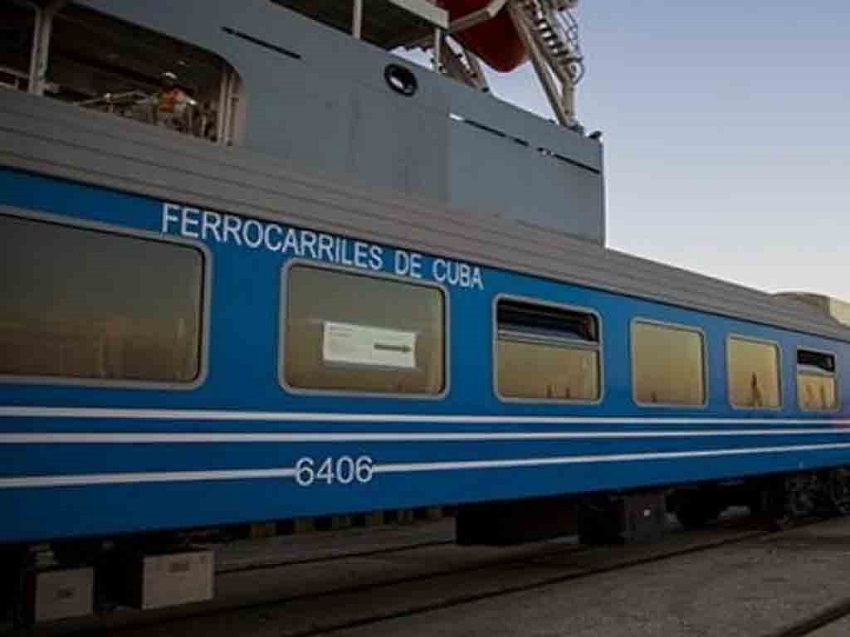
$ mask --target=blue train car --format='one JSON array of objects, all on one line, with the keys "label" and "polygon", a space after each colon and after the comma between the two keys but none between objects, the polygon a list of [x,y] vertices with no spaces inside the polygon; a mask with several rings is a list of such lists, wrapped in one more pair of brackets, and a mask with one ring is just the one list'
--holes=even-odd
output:
[{"label": "blue train car", "polygon": [[[729,501],[716,495],[730,483],[753,505],[800,513],[808,501],[844,512],[850,505],[850,402],[850,327],[809,306],[604,249],[592,223],[573,233],[455,208],[449,202],[293,167],[290,159],[262,151],[268,136],[284,139],[266,110],[254,106],[240,141],[239,118],[220,110],[212,133],[207,120],[155,126],[137,120],[137,101],[114,117],[122,102],[107,95],[108,114],[23,92],[0,92],[0,506],[0,546],[12,547],[325,515],[450,504],[493,521],[486,504],[650,492],[667,495],[686,524],[708,519]],[[246,32],[178,19],[191,3],[157,12],[128,1],[89,0],[62,29],[93,21],[100,33],[109,25],[93,9],[115,8],[118,33],[139,10],[163,32],[181,29],[222,56],[229,54],[246,80],[276,47]],[[508,135],[496,136],[506,159],[525,152],[536,173],[551,170],[579,202],[601,204],[601,152],[598,142],[568,130],[556,150]],[[375,102],[405,125],[440,114],[446,144],[489,132],[433,100],[446,95],[471,108],[477,99],[421,77],[424,106],[388,91]],[[545,140],[549,125],[488,104],[530,137]],[[56,95],[69,101],[100,76],[74,85],[58,63]],[[254,1],[243,15],[259,32],[280,15]],[[192,53],[199,83],[223,71],[217,60]],[[237,102],[235,70],[224,67],[221,96],[225,103]],[[416,182],[427,170],[409,163],[398,180]],[[370,51],[364,65],[382,69],[387,57]],[[352,91],[368,102],[373,85]]]},{"label": "blue train car", "polygon": [[371,510],[641,488],[842,466],[850,452],[841,387],[850,363],[846,331],[807,316],[814,329],[796,330],[622,293],[376,242],[367,235],[340,235],[290,224],[284,215],[261,219],[6,169],[0,175],[3,275],[4,304],[0,422],[2,542],[25,542]]}]

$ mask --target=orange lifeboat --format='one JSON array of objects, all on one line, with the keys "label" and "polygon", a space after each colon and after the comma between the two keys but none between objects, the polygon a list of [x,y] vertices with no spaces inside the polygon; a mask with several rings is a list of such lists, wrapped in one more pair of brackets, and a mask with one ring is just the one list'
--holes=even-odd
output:
[{"label": "orange lifeboat", "polygon": [[[525,48],[507,10],[503,8],[494,18],[463,30],[453,35],[463,46],[478,56],[490,67],[501,72],[511,71],[526,61],[528,56]],[[455,20],[485,7],[490,0],[438,0],[440,6],[449,12],[450,20]]]}]

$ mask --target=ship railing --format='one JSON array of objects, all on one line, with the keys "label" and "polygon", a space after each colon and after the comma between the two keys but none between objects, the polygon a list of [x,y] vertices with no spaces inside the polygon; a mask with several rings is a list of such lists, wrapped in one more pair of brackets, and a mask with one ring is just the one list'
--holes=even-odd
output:
[{"label": "ship railing", "polygon": [[[12,25],[4,31],[14,42],[0,52],[0,88],[13,89],[72,103],[80,107],[170,129],[179,133],[224,145],[238,143],[242,135],[242,81],[231,66],[215,54],[156,32],[129,27],[121,21],[77,3],[53,0],[37,3],[26,0],[13,0],[0,6],[0,22]],[[165,76],[179,77],[178,86],[184,95],[179,101],[161,108],[158,99]],[[75,47],[75,42],[86,42],[86,56],[68,55]],[[135,55],[140,47],[156,53],[144,58]]]}]

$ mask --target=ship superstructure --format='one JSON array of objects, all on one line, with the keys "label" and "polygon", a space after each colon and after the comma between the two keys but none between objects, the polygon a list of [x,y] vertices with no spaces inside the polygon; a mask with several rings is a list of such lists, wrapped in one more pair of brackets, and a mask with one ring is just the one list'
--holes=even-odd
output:
[{"label": "ship superstructure", "polygon": [[[456,215],[469,211],[491,214],[546,228],[600,244],[604,242],[604,196],[601,143],[584,135],[575,116],[572,93],[583,67],[569,2],[548,0],[494,1],[465,12],[474,2],[450,10],[419,0],[360,2],[278,0],[188,0],[184,1],[84,0],[79,2],[6,0],[2,3],[7,46],[0,53],[1,78],[11,87],[142,122],[157,122],[156,99],[164,74],[173,74],[192,102],[183,120],[171,120],[171,128],[226,146],[234,146],[288,161],[296,169],[448,206]],[[488,91],[480,59],[509,66],[530,57],[559,121],[549,121],[495,98]],[[397,56],[392,51],[427,50],[433,72]],[[513,59],[500,59],[498,35],[508,32],[514,49]]]}]

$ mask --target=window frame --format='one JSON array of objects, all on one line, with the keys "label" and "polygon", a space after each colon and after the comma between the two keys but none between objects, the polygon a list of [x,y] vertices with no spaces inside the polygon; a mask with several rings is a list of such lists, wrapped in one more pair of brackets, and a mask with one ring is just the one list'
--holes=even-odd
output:
[{"label": "window frame", "polygon": [[[218,84],[214,90],[216,110],[220,115],[215,119],[217,131],[216,140],[210,140],[203,135],[169,129],[152,122],[120,116],[110,111],[98,111],[119,120],[123,119],[177,133],[181,135],[209,141],[219,146],[240,146],[244,144],[246,112],[245,83],[235,64],[223,53],[205,44],[176,36],[146,24],[132,23],[110,12],[78,2],[63,3],[53,15],[52,23],[59,21],[72,24],[78,29],[87,27],[92,30],[92,13],[96,16],[100,30],[106,29],[111,39],[122,42],[133,34],[127,32],[128,24],[134,31],[142,31],[146,37],[157,39],[153,46],[167,43],[170,48],[189,54],[173,54],[172,58],[185,57],[196,62],[202,57],[207,58],[204,62],[206,66],[214,68],[219,77]],[[12,87],[12,91],[27,93],[30,85],[35,84],[35,93],[39,98],[77,105],[86,110],[91,110],[92,103],[102,102],[105,94],[110,93],[108,88],[98,92],[99,96],[81,100],[67,100],[50,95],[49,85],[58,83],[63,86],[69,83],[53,77],[53,68],[41,79],[33,75],[29,62],[34,50],[28,46],[26,70],[8,69],[25,82],[22,88]],[[126,66],[113,70],[113,74],[129,79],[136,86],[128,91],[112,91],[113,96],[156,88],[159,73],[154,73],[144,81],[135,69]],[[55,52],[58,37],[55,26],[48,31],[45,47],[51,67],[65,58]],[[243,99],[222,101],[221,97],[229,81],[222,81],[219,69],[223,66],[235,78],[236,96]],[[38,33],[40,8],[35,8],[28,35],[34,41]],[[160,72],[169,71],[169,64],[161,67]],[[126,58],[126,51],[122,46],[121,56]],[[207,100],[198,99],[199,103]]]},{"label": "window frame", "polygon": [[201,253],[202,261],[200,320],[197,375],[189,382],[150,380],[104,379],[39,375],[0,375],[0,384],[21,384],[84,387],[106,389],[131,389],[193,391],[205,384],[209,371],[210,332],[211,312],[213,256],[209,247],[201,241],[188,238],[109,223],[4,205],[0,205],[0,216],[7,216],[106,234],[171,244],[192,248]]},{"label": "window frame", "polygon": [[[707,410],[710,404],[710,385],[709,350],[705,331],[701,326],[666,321],[634,315],[629,322],[628,340],[629,344],[631,397],[634,405],[643,408],[654,408],[687,410],[692,409]],[[698,404],[664,403],[640,402],[637,397],[635,344],[634,333],[634,326],[639,323],[698,334],[701,340],[703,401]]]},{"label": "window frame", "polygon": [[[795,363],[794,384],[795,394],[797,397],[797,409],[801,412],[807,414],[825,414],[836,413],[840,411],[843,405],[842,384],[838,364],[839,358],[837,352],[797,345],[795,348]],[[831,377],[835,379],[836,389],[835,393],[836,399],[836,406],[832,409],[820,409],[816,410],[804,409],[799,400],[798,380],[799,372],[799,353],[801,350],[818,354],[822,354],[832,356],[835,366],[835,370]]]},{"label": "window frame", "polygon": [[[385,398],[403,400],[421,400],[436,401],[445,400],[451,390],[450,307],[450,295],[447,286],[435,281],[415,279],[390,272],[369,270],[297,257],[287,261],[281,268],[281,275],[279,287],[280,297],[277,326],[277,358],[276,363],[278,384],[282,390],[288,394],[298,396],[364,398]],[[443,387],[439,393],[402,393],[294,387],[286,381],[285,355],[286,351],[286,335],[285,322],[288,318],[289,276],[291,269],[303,266],[362,277],[389,280],[410,285],[435,289],[440,292],[443,303],[442,311],[443,319]]]},{"label": "window frame", "polygon": [[[502,403],[537,404],[554,404],[592,406],[601,404],[604,400],[606,388],[604,358],[604,328],[601,314],[596,310],[592,308],[536,298],[510,294],[500,293],[494,296],[491,307],[491,362],[492,388],[494,396]],[[598,335],[595,348],[598,354],[598,363],[597,367],[599,390],[598,397],[594,400],[570,399],[559,398],[545,399],[505,396],[500,392],[498,368],[498,306],[501,301],[512,301],[590,315],[595,318]]]},{"label": "window frame", "polygon": [[[783,349],[780,343],[774,340],[756,337],[733,332],[728,332],[724,341],[725,351],[725,357],[726,367],[725,380],[727,403],[731,409],[747,412],[759,411],[772,412],[779,412],[784,409],[786,385],[783,372],[784,366]],[[779,404],[774,407],[751,407],[736,405],[732,402],[730,378],[731,368],[731,350],[728,343],[733,339],[773,346],[777,352],[777,371]]]}]

